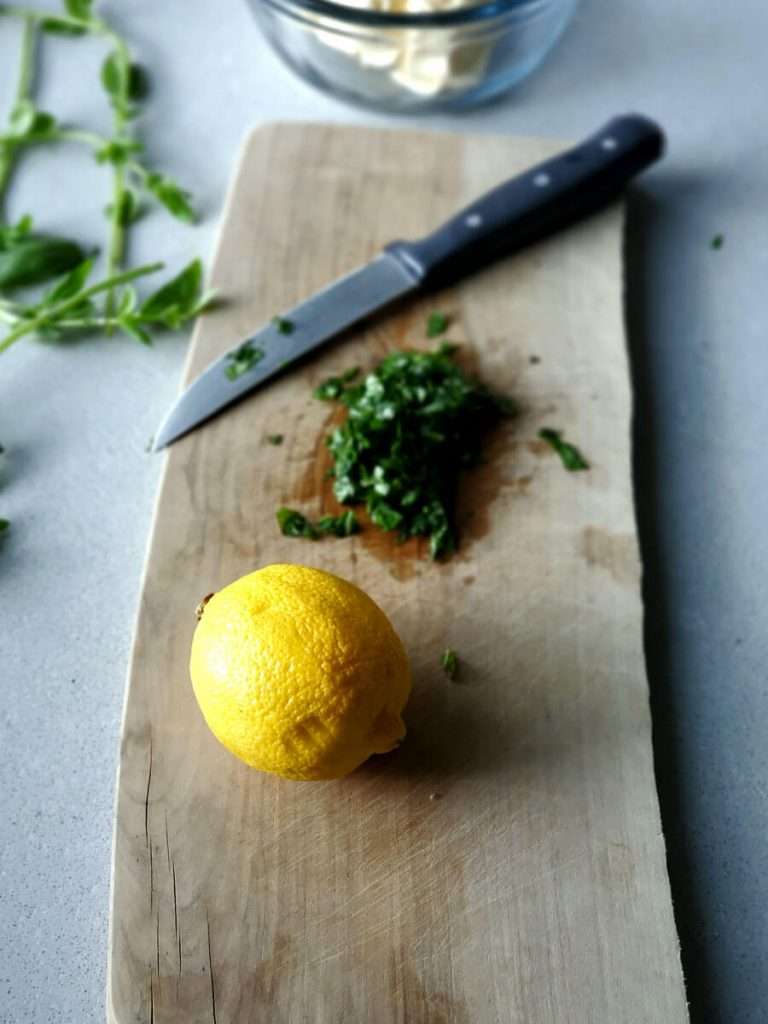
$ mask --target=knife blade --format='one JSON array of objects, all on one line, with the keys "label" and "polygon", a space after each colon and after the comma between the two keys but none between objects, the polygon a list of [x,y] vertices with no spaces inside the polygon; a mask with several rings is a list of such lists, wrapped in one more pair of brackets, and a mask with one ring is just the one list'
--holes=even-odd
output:
[{"label": "knife blade", "polygon": [[[289,334],[272,322],[239,343],[214,362],[187,388],[167,414],[156,435],[153,446],[156,451],[168,445],[341,332],[414,291],[443,286],[469,274],[495,260],[571,224],[607,204],[618,195],[630,179],[661,156],[665,139],[658,125],[639,114],[614,118],[583,142],[505,182],[470,205],[422,240],[393,242],[367,265],[341,278],[280,317],[292,326]],[[232,373],[234,361],[244,345],[250,351],[251,365],[240,374]]]}]

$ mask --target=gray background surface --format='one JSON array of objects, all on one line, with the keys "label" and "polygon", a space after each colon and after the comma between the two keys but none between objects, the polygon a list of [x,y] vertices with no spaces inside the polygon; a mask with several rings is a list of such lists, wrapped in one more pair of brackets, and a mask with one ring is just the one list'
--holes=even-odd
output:
[{"label": "gray background surface", "polygon": [[[407,122],[466,131],[580,136],[614,113],[636,108],[662,120],[670,139],[667,160],[645,178],[630,220],[628,306],[637,390],[637,486],[646,570],[649,651],[659,775],[674,892],[694,1020],[744,1024],[768,1020],[766,899],[768,812],[768,532],[765,528],[768,349],[765,303],[768,286],[768,117],[765,104],[768,6],[761,0],[727,4],[719,0],[584,0],[576,20],[547,64],[504,102],[467,116]],[[163,338],[152,351],[123,339],[96,339],[58,348],[24,341],[0,362],[0,439],[8,451],[0,480],[0,514],[13,521],[0,560],[0,1019],[19,1024],[103,1021],[111,820],[122,694],[143,560],[163,457],[146,455],[144,447],[176,393],[187,338]],[[202,226],[186,229],[157,213],[136,228],[131,259],[163,256],[173,268],[195,254],[207,256],[233,158],[246,131],[260,119],[386,120],[321,97],[294,79],[267,50],[242,0],[130,0],[105,5],[152,70],[154,93],[141,127],[152,161],[185,181],[206,213]],[[12,213],[37,212],[46,227],[100,242],[109,176],[78,149],[28,155],[12,196]],[[40,100],[63,118],[106,128],[106,109],[96,84],[99,50],[79,41],[56,40],[47,44]],[[16,26],[0,19],[0,100],[9,101],[18,41]],[[720,252],[709,248],[713,234],[727,236]]]}]

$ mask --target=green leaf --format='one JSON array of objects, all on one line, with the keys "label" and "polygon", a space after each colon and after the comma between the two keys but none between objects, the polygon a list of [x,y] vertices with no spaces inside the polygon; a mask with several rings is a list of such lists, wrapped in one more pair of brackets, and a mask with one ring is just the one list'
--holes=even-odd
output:
[{"label": "green leaf", "polygon": [[14,242],[7,234],[0,252],[0,289],[9,289],[42,283],[70,270],[82,262],[85,254],[78,244],[70,240],[56,237],[21,233]]},{"label": "green leaf", "polygon": [[120,198],[117,219],[118,223],[122,226],[128,226],[133,223],[140,217],[141,213],[140,203],[137,195],[133,190],[126,188],[122,193]]},{"label": "green leaf", "polygon": [[35,134],[43,134],[53,129],[57,123],[55,117],[49,113],[37,109],[32,101],[27,98],[16,104],[10,115],[10,125],[12,136],[22,138]]},{"label": "green leaf", "polygon": [[268,443],[274,446],[278,446],[282,445],[284,438],[284,434],[268,434],[265,439]]},{"label": "green leaf", "polygon": [[281,507],[276,514],[277,521],[282,534],[289,537],[317,540],[319,536],[318,531],[304,515],[297,511],[286,507]]},{"label": "green leaf", "polygon": [[225,374],[229,380],[234,381],[238,379],[255,366],[264,358],[265,352],[260,348],[253,345],[251,341],[246,341],[234,352],[227,356],[229,364],[225,369]]},{"label": "green leaf", "polygon": [[725,239],[723,234],[716,234],[712,239],[710,245],[713,250],[718,250],[722,248],[724,244]]},{"label": "green leaf", "polygon": [[578,471],[590,469],[589,464],[577,447],[562,438],[561,432],[552,428],[543,428],[539,433],[539,437],[548,443],[559,456],[564,467],[569,471]]},{"label": "green leaf", "polygon": [[93,0],[64,0],[64,5],[68,14],[74,18],[84,20],[88,20],[92,14]]},{"label": "green leaf", "polygon": [[179,274],[164,285],[141,305],[139,312],[144,321],[159,322],[174,329],[198,311],[198,304],[201,294],[203,269],[201,261],[196,259],[184,268]]},{"label": "green leaf", "polygon": [[10,526],[10,522],[5,519],[0,519],[0,537],[7,531]]},{"label": "green leaf", "polygon": [[128,72],[128,66],[119,51],[112,51],[107,56],[102,65],[100,75],[103,88],[110,97],[121,96],[127,90]]},{"label": "green leaf", "polygon": [[15,225],[10,225],[0,224],[0,251],[4,251],[16,245],[30,234],[33,226],[33,222],[31,216],[25,215]]},{"label": "green leaf", "polygon": [[138,296],[135,288],[129,285],[124,287],[119,297],[116,310],[116,316],[120,317],[133,312],[138,307]]},{"label": "green leaf", "polygon": [[82,36],[88,31],[86,26],[77,25],[72,22],[62,18],[53,16],[47,17],[40,21],[40,26],[43,31],[51,34],[63,36]]},{"label": "green leaf", "polygon": [[137,63],[131,63],[129,66],[127,89],[127,94],[129,99],[135,102],[141,101],[147,97],[150,91],[150,81],[148,72],[143,66]]},{"label": "green leaf", "polygon": [[369,509],[372,521],[384,531],[390,531],[398,528],[403,520],[403,515],[394,508],[386,503],[382,502]]},{"label": "green leaf", "polygon": [[429,314],[426,324],[426,334],[428,338],[434,338],[444,333],[447,329],[449,325],[449,319],[446,314],[436,311]]},{"label": "green leaf", "polygon": [[102,147],[95,151],[94,156],[98,163],[110,163],[116,166],[121,166],[143,151],[142,144],[133,140],[125,138],[115,138],[110,140]]},{"label": "green leaf", "polygon": [[317,531],[322,535],[332,535],[338,537],[348,537],[360,532],[361,528],[358,520],[355,514],[352,510],[348,510],[339,516],[332,516],[328,515],[320,517],[316,525]]},{"label": "green leaf", "polygon": [[171,214],[178,219],[190,223],[196,219],[195,212],[191,204],[191,196],[171,179],[155,172],[147,174],[145,181],[146,187]]},{"label": "green leaf", "polygon": [[147,346],[152,346],[152,339],[150,335],[142,324],[140,317],[128,314],[124,314],[117,317],[120,328],[136,340]]},{"label": "green leaf", "polygon": [[84,260],[73,269],[49,291],[42,297],[41,306],[54,306],[76,296],[84,287],[93,268],[93,258]]}]

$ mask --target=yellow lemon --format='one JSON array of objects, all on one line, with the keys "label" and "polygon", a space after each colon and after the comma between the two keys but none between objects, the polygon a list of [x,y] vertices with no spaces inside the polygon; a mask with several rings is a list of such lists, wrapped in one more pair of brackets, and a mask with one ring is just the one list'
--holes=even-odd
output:
[{"label": "yellow lemon", "polygon": [[254,768],[299,780],[333,779],[346,775],[374,753],[390,751],[406,733],[401,713],[411,690],[409,663],[402,644],[383,611],[361,589],[329,573],[299,565],[275,564],[242,577],[211,597],[202,607],[192,646],[190,670],[196,699],[212,732],[230,751]]}]

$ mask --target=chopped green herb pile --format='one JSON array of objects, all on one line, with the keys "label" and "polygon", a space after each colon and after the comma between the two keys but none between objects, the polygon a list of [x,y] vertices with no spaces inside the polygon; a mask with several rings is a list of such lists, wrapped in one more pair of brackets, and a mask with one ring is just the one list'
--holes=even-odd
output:
[{"label": "chopped green herb pile", "polygon": [[724,234],[716,234],[712,239],[710,245],[712,249],[717,250],[722,248],[724,244]]},{"label": "chopped green herb pile", "polygon": [[346,505],[364,504],[374,524],[386,531],[396,530],[402,540],[417,536],[429,537],[432,558],[448,555],[456,548],[457,536],[452,514],[460,471],[479,462],[483,438],[490,428],[512,411],[511,404],[468,376],[452,360],[455,346],[443,345],[435,352],[398,351],[389,355],[359,383],[345,383],[345,377],[331,378],[314,393],[317,397],[337,399],[347,407],[347,420],[326,438],[333,460],[333,488],[337,500]]},{"label": "chopped green herb pile", "polygon": [[428,338],[435,338],[446,332],[449,325],[449,318],[441,312],[436,311],[429,314],[426,324],[426,333]]},{"label": "chopped green herb pile", "polygon": [[278,446],[282,444],[284,439],[284,434],[268,434],[265,439],[270,445]]},{"label": "chopped green herb pile", "polygon": [[552,428],[545,428],[539,431],[539,437],[548,443],[559,456],[564,467],[570,471],[589,470],[589,464],[577,447],[564,440],[561,436],[561,432]]},{"label": "chopped green herb pile", "polygon": [[273,325],[280,334],[284,335],[288,335],[292,334],[295,328],[295,324],[290,320],[279,316],[275,316],[272,321]]},{"label": "chopped green herb pile", "polygon": [[286,507],[281,507],[276,514],[277,520],[281,531],[285,536],[317,540],[323,536],[332,535],[338,537],[347,537],[360,532],[359,523],[353,511],[349,510],[338,516],[323,516],[314,524],[300,512]]},{"label": "chopped green herb pile", "polygon": [[441,658],[441,666],[446,675],[452,680],[455,679],[458,671],[458,657],[456,651],[448,647],[444,652]]},{"label": "chopped green herb pile", "polygon": [[259,363],[264,357],[265,353],[261,348],[254,346],[252,342],[246,341],[227,357],[230,364],[226,366],[225,373],[228,379],[235,381]]}]

